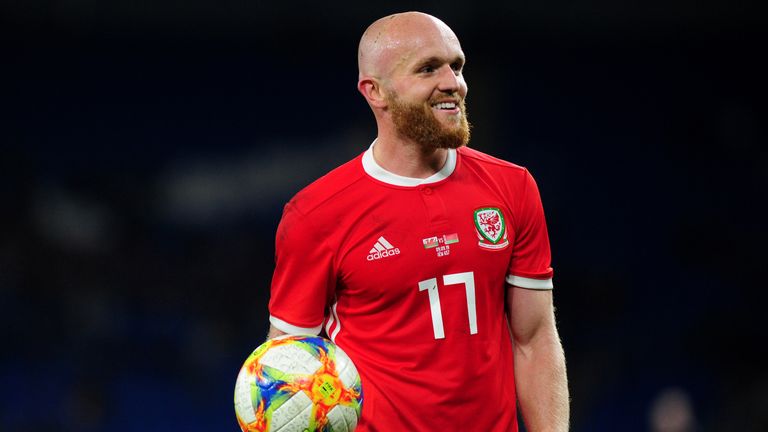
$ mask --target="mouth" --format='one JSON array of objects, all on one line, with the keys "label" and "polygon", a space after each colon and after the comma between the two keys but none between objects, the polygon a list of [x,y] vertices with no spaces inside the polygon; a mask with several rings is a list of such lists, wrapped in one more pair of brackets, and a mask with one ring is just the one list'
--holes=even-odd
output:
[{"label": "mouth", "polygon": [[452,114],[456,114],[460,112],[459,105],[457,101],[452,100],[448,101],[441,101],[431,104],[431,107],[436,110]]}]

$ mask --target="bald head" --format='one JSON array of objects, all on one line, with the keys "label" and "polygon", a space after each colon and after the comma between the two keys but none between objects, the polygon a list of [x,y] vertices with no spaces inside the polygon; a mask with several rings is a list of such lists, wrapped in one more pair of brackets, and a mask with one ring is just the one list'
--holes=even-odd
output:
[{"label": "bald head", "polygon": [[360,77],[368,76],[384,80],[394,68],[406,61],[409,53],[426,41],[437,38],[454,42],[458,45],[458,39],[451,29],[443,22],[437,18],[421,12],[407,12],[390,15],[376,21],[368,27],[361,38],[358,50],[358,64]]}]

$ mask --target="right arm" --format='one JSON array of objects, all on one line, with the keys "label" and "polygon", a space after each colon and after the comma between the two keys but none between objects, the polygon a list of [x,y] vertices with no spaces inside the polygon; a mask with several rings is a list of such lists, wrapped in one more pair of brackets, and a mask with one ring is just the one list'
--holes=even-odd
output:
[{"label": "right arm", "polygon": [[273,325],[270,324],[270,325],[267,337],[268,340],[280,336],[288,334],[278,329]]},{"label": "right arm", "polygon": [[[268,308],[270,314],[267,340],[286,334],[319,334],[322,330],[322,324],[325,318],[326,301],[334,296],[336,276],[333,261],[335,255],[325,239],[326,235],[292,204],[293,200],[286,206],[276,234],[275,251],[275,268],[271,284]],[[321,240],[312,247],[307,247],[307,240],[318,234],[322,232]]]}]

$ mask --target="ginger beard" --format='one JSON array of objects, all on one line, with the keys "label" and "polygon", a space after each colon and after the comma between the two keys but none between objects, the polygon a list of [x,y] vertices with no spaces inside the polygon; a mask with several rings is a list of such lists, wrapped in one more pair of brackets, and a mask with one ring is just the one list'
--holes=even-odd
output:
[{"label": "ginger beard", "polygon": [[392,92],[388,92],[387,97],[389,108],[397,133],[402,137],[418,143],[424,151],[430,151],[438,149],[454,149],[464,146],[469,142],[471,126],[467,119],[465,104],[463,99],[459,101],[460,115],[453,126],[446,126],[437,119],[432,109],[432,102],[411,104],[403,102]]}]

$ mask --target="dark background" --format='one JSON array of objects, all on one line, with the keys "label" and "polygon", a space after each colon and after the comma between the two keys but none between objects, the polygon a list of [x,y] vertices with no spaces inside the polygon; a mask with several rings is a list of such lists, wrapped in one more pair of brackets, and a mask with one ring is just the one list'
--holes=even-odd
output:
[{"label": "dark background", "polygon": [[375,137],[374,119],[356,88],[356,43],[371,21],[392,12],[417,9],[439,16],[456,31],[467,55],[468,109],[474,128],[471,146],[528,167],[538,180],[548,217],[554,260],[558,321],[569,364],[574,431],[649,431],[679,419],[700,431],[768,431],[768,370],[765,359],[766,199],[766,20],[755,3],[716,1],[618,1],[428,2],[356,3],[225,1],[146,2],[78,0],[3,2],[0,17],[2,128],[0,158],[0,324],[4,330],[0,362],[0,431],[237,431],[232,402],[235,377],[243,360],[265,337],[274,234],[284,202],[314,178],[363,151]]}]

